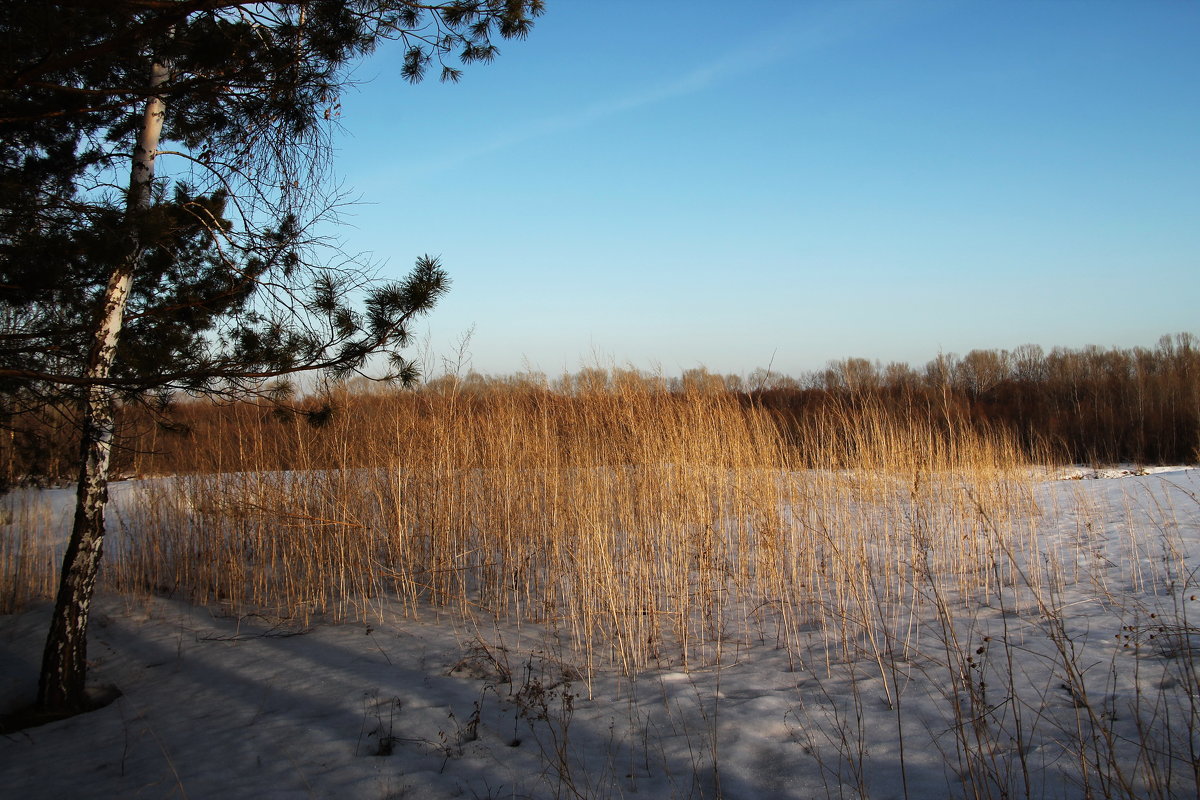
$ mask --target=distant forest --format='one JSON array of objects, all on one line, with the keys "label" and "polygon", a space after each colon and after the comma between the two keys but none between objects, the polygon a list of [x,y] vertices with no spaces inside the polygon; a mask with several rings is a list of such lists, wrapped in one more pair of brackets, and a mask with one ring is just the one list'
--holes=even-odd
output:
[{"label": "distant forest", "polygon": [[[918,369],[904,363],[881,364],[857,357],[831,362],[825,369],[794,377],[759,368],[748,376],[720,375],[699,368],[670,379],[629,370],[590,368],[551,381],[537,374],[497,377],[475,374],[438,376],[413,390],[383,389],[367,381],[344,386],[333,396],[333,414],[369,414],[376,405],[403,396],[409,404],[423,394],[460,397],[463,412],[495,395],[512,392],[545,396],[548,402],[565,402],[582,393],[620,392],[634,384],[643,392],[729,392],[743,403],[757,405],[775,414],[783,430],[799,430],[815,415],[848,414],[867,408],[898,420],[917,417],[949,426],[1001,427],[1014,432],[1036,455],[1063,463],[1134,464],[1194,463],[1200,460],[1200,339],[1188,332],[1164,337],[1152,348],[1052,348],[1028,345],[1011,350],[974,350],[962,356],[943,354]],[[264,405],[182,400],[159,412],[133,405],[121,409],[122,446],[114,453],[114,469],[119,473],[187,471],[188,438],[202,428],[210,436],[228,420],[258,418],[276,430],[281,466],[286,468],[286,452],[303,418],[320,424],[327,399],[307,398],[292,415]],[[68,408],[44,407],[19,413],[0,413],[0,485],[47,484],[73,480],[78,444],[74,415]],[[304,436],[322,436],[317,423]]]},{"label": "distant forest", "polygon": [[1026,345],[1012,350],[974,350],[961,357],[943,354],[918,371],[903,363],[882,365],[862,359],[839,361],[794,383],[785,377],[762,388],[748,387],[748,396],[792,420],[832,403],[879,403],[896,414],[920,414],[965,423],[1010,426],[1031,448],[1049,447],[1064,463],[1122,463],[1151,464],[1200,462],[1200,340],[1187,333],[1162,337],[1155,348],[1109,349],[1095,346],[1073,349],[1056,347],[1047,353],[1038,345]]}]

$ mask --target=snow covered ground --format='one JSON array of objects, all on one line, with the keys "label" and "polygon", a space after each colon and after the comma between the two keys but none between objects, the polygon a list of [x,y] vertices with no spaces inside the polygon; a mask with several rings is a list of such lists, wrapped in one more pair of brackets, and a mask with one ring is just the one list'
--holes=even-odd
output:
[{"label": "snow covered ground", "polygon": [[[1196,796],[1195,758],[1200,751],[1200,684],[1196,683],[1200,636],[1200,469],[1064,472],[1037,483],[1036,552],[1013,554],[1014,562],[1058,576],[1037,593],[1015,582],[970,612],[931,613],[910,625],[900,643],[849,652],[815,627],[790,651],[749,623],[726,629],[719,659],[683,672],[671,657],[634,676],[603,670],[587,679],[552,629],[428,612],[416,620],[382,604],[367,622],[299,626],[256,616],[236,618],[169,600],[101,597],[93,611],[90,651],[93,681],[118,686],[122,697],[92,713],[0,738],[0,793],[11,798],[95,797],[280,798],[724,797],[731,798]],[[0,618],[0,712],[32,698],[48,607]],[[71,495],[50,492],[43,499],[59,506]]]}]

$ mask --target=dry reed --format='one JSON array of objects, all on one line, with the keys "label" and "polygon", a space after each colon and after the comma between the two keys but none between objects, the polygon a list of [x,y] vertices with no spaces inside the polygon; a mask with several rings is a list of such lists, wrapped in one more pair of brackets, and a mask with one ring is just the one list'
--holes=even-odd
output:
[{"label": "dry reed", "polygon": [[58,537],[50,533],[61,527],[61,520],[56,520],[52,511],[44,505],[30,501],[34,493],[19,488],[0,500],[0,614],[14,613],[32,604],[53,598],[57,589],[58,563],[62,553],[56,548]]},{"label": "dry reed", "polygon": [[822,414],[785,434],[771,415],[721,391],[668,392],[658,382],[627,376],[564,393],[528,383],[475,394],[400,393],[343,399],[348,410],[324,429],[282,424],[246,407],[227,414],[223,425],[196,435],[187,452],[194,474],[159,480],[107,571],[117,589],[181,592],[195,601],[304,617],[317,612],[343,618],[368,613],[372,598],[394,595],[409,610],[428,605],[554,625],[582,652],[589,669],[613,663],[629,671],[656,660],[711,661],[719,656],[729,623],[749,620],[799,652],[800,632],[818,624],[848,652],[866,644],[877,657],[903,644],[891,640],[923,602],[920,577],[936,574],[957,602],[969,602],[994,579],[989,553],[1006,528],[983,529],[980,508],[996,520],[1025,519],[1030,493],[1019,477],[1028,457],[1000,431],[952,430],[934,420],[896,419],[872,405]]},{"label": "dry reed", "polygon": [[[950,413],[896,413],[863,397],[782,425],[778,417],[720,390],[667,391],[659,380],[591,373],[588,380],[507,383],[457,390],[345,395],[341,413],[323,428],[283,422],[255,406],[232,406],[197,416],[182,458],[165,469],[148,457],[141,470],[174,475],[139,482],[142,500],[131,505],[109,544],[104,578],[118,592],[174,594],[236,614],[256,611],[306,622],[313,614],[338,619],[433,608],[458,616],[538,623],[554,631],[587,681],[597,669],[726,664],[725,652],[761,641],[775,644],[827,694],[841,691],[853,707],[831,722],[814,719],[809,738],[837,750],[821,768],[868,794],[867,739],[861,715],[867,684],[881,687],[899,742],[926,736],[902,712],[923,675],[946,709],[948,739],[933,737],[965,797],[1040,796],[1049,770],[1060,770],[1089,797],[1183,796],[1196,789],[1200,727],[1194,642],[1199,637],[1185,610],[1197,592],[1172,494],[1153,498],[1160,536],[1147,538],[1132,508],[1107,509],[1078,496],[1069,507],[1040,509],[1033,464],[1054,462],[1046,453],[1029,453],[1005,430],[961,426]],[[1081,590],[1123,620],[1108,679],[1090,667],[1096,646],[1068,630],[1064,595]],[[1129,586],[1114,586],[1102,568],[1103,544],[1092,539],[1116,515],[1128,521]],[[26,582],[55,573],[31,543],[11,537],[0,541],[0,566]],[[1132,648],[1164,663],[1156,695],[1121,673],[1117,654]],[[1078,523],[1075,537],[1049,546],[1038,537],[1043,515]],[[1068,757],[1052,764],[1032,763],[1033,742],[1059,742]],[[1132,697],[1128,711],[1112,708],[1119,690]],[[719,758],[712,728],[712,769]],[[1072,703],[1054,703],[1064,689]]]}]

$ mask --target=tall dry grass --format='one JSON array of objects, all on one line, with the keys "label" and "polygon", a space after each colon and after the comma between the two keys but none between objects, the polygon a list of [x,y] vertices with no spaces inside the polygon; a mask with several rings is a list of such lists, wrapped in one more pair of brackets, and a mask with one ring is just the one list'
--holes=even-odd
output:
[{"label": "tall dry grass", "polygon": [[[600,669],[727,665],[729,652],[763,641],[783,649],[831,711],[817,702],[797,712],[822,769],[863,796],[870,794],[869,749],[883,735],[862,723],[881,698],[895,720],[889,738],[914,750],[937,748],[953,778],[956,797],[1042,797],[1056,771],[1088,797],[1188,797],[1200,781],[1200,711],[1194,644],[1200,637],[1187,611],[1200,591],[1182,533],[1194,510],[1171,507],[1183,497],[1163,491],[1148,522],[1140,509],[1091,506],[1086,493],[1064,508],[1042,509],[1034,465],[1055,462],[1050,454],[1028,452],[1005,430],[962,426],[958,416],[929,409],[899,414],[863,395],[787,422],[731,393],[698,385],[679,392],[634,374],[592,375],[587,380],[510,382],[434,391],[345,395],[341,412],[322,428],[282,422],[262,407],[231,406],[192,415],[190,439],[156,443],[167,456],[145,456],[140,470],[173,476],[144,480],[107,546],[104,580],[121,593],[166,593],[238,613],[254,611],[305,621],[313,615],[356,619],[392,609],[536,622],[552,630],[586,678]],[[1105,570],[1105,532],[1116,517],[1128,520],[1129,586],[1117,585]],[[1074,609],[1101,607],[1120,625],[1092,636],[1069,624]],[[34,549],[0,539],[0,566],[31,577]],[[1041,538],[1043,510],[1053,525],[1076,519],[1077,536]],[[928,710],[930,691],[946,723],[934,730],[908,713]],[[716,771],[719,747],[713,722],[711,761]],[[1147,523],[1163,535],[1146,538]]]},{"label": "tall dry grass", "polygon": [[62,526],[51,510],[41,504],[31,501],[32,493],[26,490],[17,490],[0,498],[0,614],[15,613],[32,604],[52,598],[57,590],[58,560],[61,554],[56,547],[56,537],[48,533]]},{"label": "tall dry grass", "polygon": [[[402,393],[344,398],[345,411],[323,429],[276,423],[260,410],[240,408],[195,434],[186,451],[192,474],[149,485],[159,495],[145,505],[111,556],[108,578],[120,591],[165,591],[238,609],[257,608],[288,616],[321,613],[342,617],[369,614],[373,597],[394,596],[411,611],[428,605],[554,625],[581,651],[589,668],[615,663],[628,671],[655,660],[706,661],[719,657],[729,624],[750,621],[765,635],[798,650],[801,632],[818,625],[848,650],[866,645],[879,659],[905,645],[893,636],[926,599],[919,578],[937,574],[945,602],[968,602],[997,577],[984,554],[994,550],[994,537],[1011,535],[1005,521],[1028,516],[1027,455],[1002,431],[955,430],[935,419],[897,419],[877,406],[833,409],[783,433],[775,417],[722,391],[667,392],[659,382],[626,375],[609,381],[575,384],[568,393],[528,382],[475,393]],[[981,510],[1000,525],[984,529]]]}]

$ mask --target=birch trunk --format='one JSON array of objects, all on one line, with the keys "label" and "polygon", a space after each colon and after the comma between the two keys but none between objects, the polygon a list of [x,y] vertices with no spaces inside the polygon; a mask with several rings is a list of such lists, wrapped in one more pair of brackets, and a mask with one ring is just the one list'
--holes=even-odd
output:
[{"label": "birch trunk", "polygon": [[[114,430],[114,404],[112,390],[105,385],[114,361],[133,278],[143,258],[143,247],[138,228],[139,216],[150,207],[155,164],[166,106],[160,97],[152,96],[147,102],[133,157],[125,213],[126,245],[123,258],[114,267],[107,284],[101,311],[98,317],[85,374],[91,383],[84,403],[80,474],[72,533],[63,561],[60,585],[43,656],[37,702],[38,708],[45,712],[78,712],[88,708],[85,690],[88,618],[102,552],[105,530],[104,514],[108,496],[108,474]],[[152,65],[149,88],[156,89],[166,81],[169,71],[164,64]]]}]

